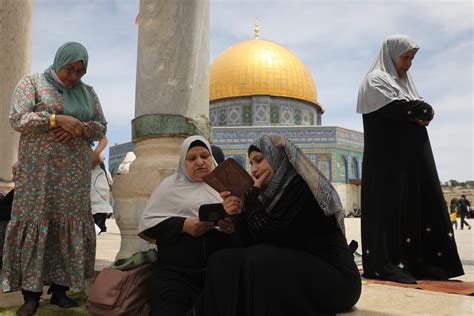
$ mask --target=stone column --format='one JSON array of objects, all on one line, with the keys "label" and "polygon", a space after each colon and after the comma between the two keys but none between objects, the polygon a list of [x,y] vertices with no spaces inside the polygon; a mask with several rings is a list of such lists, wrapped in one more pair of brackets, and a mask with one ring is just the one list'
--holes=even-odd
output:
[{"label": "stone column", "polygon": [[146,249],[151,246],[137,237],[138,222],[151,193],[162,180],[173,173],[177,167],[180,146],[185,137],[198,134],[208,138],[210,130],[208,121],[209,105],[208,97],[209,39],[209,0],[189,0],[185,1],[167,0],[141,0],[138,43],[138,52],[135,117],[132,121],[132,137],[137,158],[130,167],[129,173],[117,176],[113,190],[116,220],[121,232],[121,248],[116,258],[124,258],[137,251]]},{"label": "stone column", "polygon": [[1,150],[0,161],[0,191],[7,191],[13,186],[11,170],[11,166],[17,161],[19,133],[10,128],[9,120],[8,119],[12,93],[19,80],[26,74],[30,72],[31,66],[32,21],[33,5],[33,0],[1,0],[0,5],[0,93],[0,146]]}]

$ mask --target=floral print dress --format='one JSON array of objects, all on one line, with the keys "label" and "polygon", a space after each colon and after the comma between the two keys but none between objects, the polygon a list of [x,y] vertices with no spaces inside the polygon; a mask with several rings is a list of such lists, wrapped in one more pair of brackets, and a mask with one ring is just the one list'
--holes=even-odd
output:
[{"label": "floral print dress", "polygon": [[49,127],[49,117],[54,113],[63,114],[63,95],[45,79],[44,74],[32,74],[24,77],[18,84],[13,94],[10,115],[10,123],[15,130],[21,133],[19,148],[15,193],[12,210],[12,217],[7,228],[4,250],[3,283],[3,291],[13,291],[21,289],[40,293],[45,285],[56,283],[78,291],[83,288],[85,278],[93,277],[95,260],[95,231],[90,202],[91,157],[92,151],[90,145],[93,140],[99,140],[106,132],[106,123],[97,95],[93,92],[95,99],[95,114],[91,121],[85,122],[91,133],[91,138],[80,137],[74,138],[64,143],[55,143]]}]

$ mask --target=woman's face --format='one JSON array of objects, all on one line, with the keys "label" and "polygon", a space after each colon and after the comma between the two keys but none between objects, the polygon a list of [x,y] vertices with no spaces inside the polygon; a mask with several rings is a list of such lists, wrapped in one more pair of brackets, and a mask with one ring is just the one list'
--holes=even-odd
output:
[{"label": "woman's face", "polygon": [[267,176],[263,183],[262,182],[262,187],[268,184],[271,180],[274,174],[273,168],[272,167],[269,162],[265,157],[264,154],[258,151],[252,151],[249,156],[251,167],[251,172],[253,176],[257,179],[258,179],[266,172],[264,171],[268,171]]},{"label": "woman's face", "polygon": [[64,65],[60,70],[58,74],[59,79],[62,81],[67,88],[71,88],[72,87],[80,81],[82,77],[85,73],[85,69],[84,64],[82,61],[76,61],[69,64]]},{"label": "woman's face", "polygon": [[193,147],[187,151],[184,166],[185,164],[185,170],[188,176],[192,178],[196,182],[203,182],[203,177],[210,173],[213,169],[213,160],[211,155],[208,149],[204,147],[198,146],[197,147]]},{"label": "woman's face", "polygon": [[405,76],[407,72],[410,68],[412,64],[412,60],[413,60],[417,52],[415,48],[404,53],[395,59],[395,66],[397,73],[400,78]]}]

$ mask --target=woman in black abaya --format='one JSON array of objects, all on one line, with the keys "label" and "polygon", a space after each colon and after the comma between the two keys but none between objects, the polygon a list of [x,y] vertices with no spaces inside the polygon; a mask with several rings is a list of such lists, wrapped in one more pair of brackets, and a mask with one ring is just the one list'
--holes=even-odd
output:
[{"label": "woman in black abaya", "polygon": [[343,211],[336,191],[303,152],[287,139],[273,133],[260,137],[248,150],[255,185],[243,200],[226,192],[221,193],[227,213],[235,216],[234,221],[236,229],[247,248],[221,250],[212,255],[207,268],[205,289],[200,306],[200,316],[251,316],[270,315],[274,316],[291,315],[305,316],[340,312],[351,308],[358,301],[361,291],[361,279],[344,235]]},{"label": "woman in black abaya", "polygon": [[401,35],[394,35],[385,40],[377,57],[363,81],[359,91],[357,112],[363,114],[364,132],[364,155],[362,175],[362,212],[361,225],[363,256],[364,277],[386,280],[403,283],[416,283],[416,279],[446,279],[464,274],[457,250],[453,232],[445,202],[441,189],[426,127],[433,118],[434,109],[420,97],[408,71],[419,48],[411,38]]}]

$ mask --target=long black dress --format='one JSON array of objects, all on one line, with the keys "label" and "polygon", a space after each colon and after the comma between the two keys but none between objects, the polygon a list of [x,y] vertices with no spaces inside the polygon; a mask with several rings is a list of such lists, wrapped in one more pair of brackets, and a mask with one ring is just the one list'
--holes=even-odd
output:
[{"label": "long black dress", "polygon": [[400,276],[409,273],[418,279],[445,279],[463,275],[463,269],[460,261],[446,204],[442,192],[426,128],[416,123],[416,119],[431,120],[431,106],[423,101],[395,101],[374,112],[363,115],[364,131],[364,155],[362,175],[362,214],[361,223],[364,277],[397,280]]},{"label": "long black dress", "polygon": [[172,217],[143,232],[147,237],[157,240],[158,248],[158,260],[153,271],[150,302],[152,307],[151,316],[177,316],[192,315],[192,309],[204,286],[206,265],[210,254],[218,250],[232,246],[232,237],[216,230],[211,230],[202,236],[194,237],[186,233],[182,233],[182,229],[185,219],[184,217]]},{"label": "long black dress", "polygon": [[241,238],[249,247],[245,248],[221,250],[212,255],[209,262],[204,293],[199,307],[201,316],[221,316],[300,315],[317,315],[323,313],[333,313],[350,309],[358,301],[361,291],[361,282],[359,273],[345,239],[334,218],[325,216],[304,180],[298,174],[288,185],[270,215],[264,211],[258,198],[259,191],[255,186],[245,199],[245,211],[236,220],[235,224]]}]

